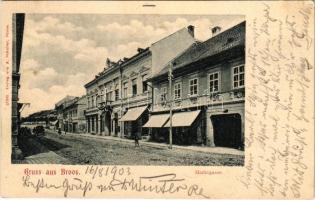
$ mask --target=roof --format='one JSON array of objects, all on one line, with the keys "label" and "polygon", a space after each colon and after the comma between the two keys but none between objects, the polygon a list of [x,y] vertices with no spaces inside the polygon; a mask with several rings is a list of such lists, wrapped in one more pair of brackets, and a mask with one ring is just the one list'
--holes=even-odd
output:
[{"label": "roof", "polygon": [[[203,42],[196,42],[189,48],[181,54],[172,60],[173,64],[173,70],[175,70],[188,65],[189,64],[197,61],[217,54],[230,49],[237,46],[245,44],[245,29],[246,21],[243,22],[232,27]],[[167,74],[169,69],[169,65],[167,65],[156,75],[151,79]]]},{"label": "roof", "polygon": [[75,105],[77,105],[77,103],[79,99],[79,97],[75,97],[75,98],[66,102],[65,103],[63,109],[65,110]]},{"label": "roof", "polygon": [[137,53],[135,54],[131,57],[125,60],[120,60],[120,61],[116,63],[112,66],[108,68],[106,68],[101,72],[97,75],[96,75],[94,79],[84,85],[85,89],[86,88],[92,85],[99,80],[109,73],[116,69],[119,69],[120,67],[124,67],[129,64],[132,63],[137,60],[143,57],[143,56],[150,55],[150,50],[148,46],[147,48],[143,49]]},{"label": "roof", "polygon": [[70,96],[68,95],[62,99],[55,104],[56,108],[57,107],[68,101],[70,101],[76,98],[75,96]]}]

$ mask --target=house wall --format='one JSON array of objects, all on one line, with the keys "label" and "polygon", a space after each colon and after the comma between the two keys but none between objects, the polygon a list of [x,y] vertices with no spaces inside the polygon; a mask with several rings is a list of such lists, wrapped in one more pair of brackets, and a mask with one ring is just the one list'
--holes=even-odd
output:
[{"label": "house wall", "polygon": [[[143,95],[142,78],[145,74],[147,79],[151,77],[151,67],[152,63],[151,59],[151,55],[148,55],[124,67],[122,71],[122,78],[123,76],[122,82],[121,80],[123,86],[126,82],[128,87],[127,93],[131,96],[128,97],[128,103],[127,101],[127,97],[123,96],[122,97],[123,101],[123,105],[130,104],[130,102],[136,101],[134,103],[140,102],[141,101],[146,99]],[[133,79],[137,79],[137,95],[132,97],[132,81]],[[140,96],[140,98],[135,98],[137,97],[135,96]]]},{"label": "house wall", "polygon": [[[202,64],[202,70],[197,70],[194,72],[183,75],[178,76],[174,75],[174,78],[172,84],[172,93],[174,96],[174,86],[176,82],[181,82],[182,86],[181,99],[185,99],[189,98],[189,80],[194,78],[198,78],[198,96],[202,96],[209,93],[209,74],[216,72],[219,72],[219,93],[225,93],[233,90],[233,80],[232,73],[233,67],[244,64],[244,58],[237,58],[227,62],[221,63],[214,65],[209,66],[206,64]],[[161,82],[157,81],[153,82],[153,86],[155,94],[154,95],[154,105],[162,103],[160,98],[161,92],[162,87],[167,87],[167,95],[169,92],[169,82],[165,80]],[[153,110],[155,109],[153,105]]]},{"label": "house wall", "polygon": [[[189,73],[184,73],[177,76],[174,73],[174,78],[172,84],[172,93],[174,96],[174,87],[175,83],[182,82],[181,100],[175,101],[173,102],[173,106],[174,111],[178,111],[187,109],[202,109],[200,120],[204,120],[205,124],[203,127],[197,127],[197,143],[201,142],[209,146],[215,146],[214,141],[214,130],[211,119],[211,116],[234,114],[238,114],[241,118],[241,141],[244,142],[244,103],[245,99],[244,92],[244,87],[242,90],[243,92],[241,97],[236,97],[230,94],[240,89],[233,89],[233,82],[232,71],[234,66],[244,65],[244,57],[238,57],[216,64],[209,65],[206,63],[199,63],[199,70]],[[167,87],[167,97],[169,93],[169,83],[165,78],[164,81],[153,81],[154,93],[154,97],[153,112],[169,112],[169,105],[162,104],[160,96],[162,87]],[[209,91],[209,74],[214,72],[219,72],[219,94],[222,94],[221,99],[210,98]],[[196,98],[190,98],[189,93],[189,80],[193,78],[198,78],[198,94]],[[207,135],[204,141],[203,135]],[[205,129],[204,132],[198,128]]]},{"label": "house wall", "polygon": [[[122,75],[123,79],[122,80],[122,85],[127,82],[128,89],[127,91],[128,97],[122,96],[122,103],[123,104],[119,105],[122,112],[120,117],[122,117],[128,108],[144,106],[147,105],[148,107],[151,103],[151,89],[148,85],[147,92],[143,93],[143,75],[147,79],[151,77],[152,63],[152,57],[150,53],[136,61],[124,67],[123,66]],[[128,137],[132,137],[132,126],[138,126],[137,130],[141,130],[142,124],[142,120],[148,118],[145,116],[141,116],[137,121],[131,122],[119,122],[120,127],[120,131],[119,135],[122,137],[124,136]],[[132,80],[136,79],[137,87],[137,94],[132,96]],[[143,115],[148,115],[148,113],[144,113]],[[122,94],[124,90],[122,87]]]}]

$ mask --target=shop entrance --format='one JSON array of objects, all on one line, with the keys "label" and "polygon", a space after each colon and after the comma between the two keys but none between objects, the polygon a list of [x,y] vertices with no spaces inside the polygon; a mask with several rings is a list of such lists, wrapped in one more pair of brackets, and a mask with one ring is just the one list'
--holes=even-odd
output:
[{"label": "shop entrance", "polygon": [[240,114],[225,114],[223,115],[214,115],[210,117],[212,122],[214,134],[214,140],[215,146],[229,147],[238,148],[242,146],[241,139],[241,118]]}]

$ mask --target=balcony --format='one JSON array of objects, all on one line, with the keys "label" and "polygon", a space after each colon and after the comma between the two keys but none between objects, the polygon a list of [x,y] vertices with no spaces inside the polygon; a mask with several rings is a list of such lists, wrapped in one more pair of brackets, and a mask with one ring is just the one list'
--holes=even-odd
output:
[{"label": "balcony", "polygon": [[141,105],[146,104],[150,104],[152,99],[151,94],[150,92],[145,92],[147,93],[143,93],[131,96],[127,98],[123,98],[122,101],[122,103],[124,106],[133,107],[137,106],[141,104]]},{"label": "balcony", "polygon": [[99,110],[108,111],[112,110],[112,107],[113,101],[108,100],[104,100],[100,102],[99,102],[97,107]]},{"label": "balcony", "polygon": [[[206,94],[195,96],[193,96],[181,99],[175,99],[172,103],[172,107],[174,110],[178,109],[182,109],[186,108],[203,106],[224,104],[242,101],[246,100],[245,99],[245,88],[240,88],[242,89],[237,89],[222,93],[218,92],[210,94]],[[156,112],[164,111],[169,110],[170,106],[169,107],[169,102],[165,101],[163,102],[159,102],[153,105],[153,111]]]}]

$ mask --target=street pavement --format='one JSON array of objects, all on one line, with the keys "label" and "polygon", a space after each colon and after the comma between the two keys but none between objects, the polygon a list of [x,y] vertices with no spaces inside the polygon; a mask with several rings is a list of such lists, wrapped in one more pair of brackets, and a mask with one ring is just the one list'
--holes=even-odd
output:
[{"label": "street pavement", "polygon": [[45,137],[34,137],[29,139],[25,148],[28,156],[24,159],[26,163],[46,164],[85,164],[108,165],[156,165],[179,166],[191,166],[195,165],[210,166],[240,166],[244,165],[244,152],[235,149],[202,147],[194,146],[183,146],[173,145],[173,149],[169,149],[167,144],[163,143],[159,143],[140,141],[140,147],[135,147],[133,140],[107,136],[103,136],[87,134],[81,134],[69,133],[60,135],[56,132],[51,130],[46,130]]},{"label": "street pavement", "polygon": [[[244,156],[244,151],[236,149],[223,147],[218,147],[198,146],[186,146],[172,145],[172,148],[177,149],[181,149],[195,151],[209,153],[224,154],[237,155]],[[129,139],[110,136],[108,136],[87,134],[69,133],[67,131],[67,134],[80,137],[85,137],[101,139],[106,140],[110,140],[119,141],[123,142],[134,143],[134,141]],[[160,147],[164,147],[168,148],[169,145],[164,143],[158,143],[154,142],[142,141],[140,140],[141,145],[145,145],[154,147],[155,146]],[[57,134],[58,133],[53,131],[49,130],[48,129],[49,132]]]}]

